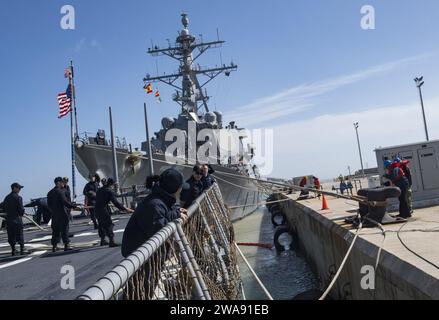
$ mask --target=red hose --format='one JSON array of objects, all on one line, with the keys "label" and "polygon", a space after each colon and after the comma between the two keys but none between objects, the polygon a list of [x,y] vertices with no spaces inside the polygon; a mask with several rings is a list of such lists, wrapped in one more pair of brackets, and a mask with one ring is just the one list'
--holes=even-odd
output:
[{"label": "red hose", "polygon": [[263,248],[269,249],[271,250],[273,246],[272,244],[266,243],[237,243],[237,245],[244,246],[255,246]]}]

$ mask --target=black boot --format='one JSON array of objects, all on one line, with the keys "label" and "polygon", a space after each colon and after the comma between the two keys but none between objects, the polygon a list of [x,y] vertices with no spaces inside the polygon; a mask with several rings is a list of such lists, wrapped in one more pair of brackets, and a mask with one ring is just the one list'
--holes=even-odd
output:
[{"label": "black boot", "polygon": [[105,237],[103,238],[101,238],[100,246],[105,246],[110,244],[106,241]]},{"label": "black boot", "polygon": [[94,223],[94,229],[97,230],[99,228],[97,223]]},{"label": "black boot", "polygon": [[20,245],[20,255],[24,255],[25,254],[25,250],[24,245]]},{"label": "black boot", "polygon": [[16,250],[14,245],[12,248],[11,246],[11,255],[14,256],[16,255]]},{"label": "black boot", "polygon": [[58,246],[56,245],[52,245],[52,252],[56,252],[58,250]]},{"label": "black boot", "polygon": [[68,243],[64,245],[64,251],[69,251],[73,250],[70,245],[70,243],[69,245]]}]

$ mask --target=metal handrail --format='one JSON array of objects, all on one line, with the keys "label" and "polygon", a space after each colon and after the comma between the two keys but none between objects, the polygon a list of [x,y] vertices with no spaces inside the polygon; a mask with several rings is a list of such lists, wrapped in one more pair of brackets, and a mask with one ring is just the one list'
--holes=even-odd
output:
[{"label": "metal handrail", "polygon": [[[89,138],[94,138],[96,137],[96,133],[86,131],[81,133],[77,134],[77,139],[81,140],[84,143],[89,144]],[[117,149],[128,150],[128,144],[125,137],[115,136],[116,144]],[[107,139],[105,139],[106,146],[111,146],[111,141]]]},{"label": "metal handrail", "polygon": [[[110,300],[125,286],[129,279],[131,277],[138,271],[143,264],[145,264],[156,251],[161,246],[177,231],[177,224],[184,224],[183,219],[178,219],[169,223],[135,251],[122,261],[81,295],[76,298],[79,300]],[[207,192],[215,186],[213,186],[198,197],[196,201],[188,208],[188,221],[194,213],[200,208],[200,203],[206,198]]]}]

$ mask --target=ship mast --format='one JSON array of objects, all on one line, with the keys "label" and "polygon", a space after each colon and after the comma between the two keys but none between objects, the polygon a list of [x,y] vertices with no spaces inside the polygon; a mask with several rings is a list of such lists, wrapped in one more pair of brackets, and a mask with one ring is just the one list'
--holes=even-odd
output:
[{"label": "ship mast", "polygon": [[[174,45],[167,48],[160,48],[157,46],[148,49],[148,53],[154,56],[165,55],[175,59],[180,62],[179,70],[172,74],[165,74],[161,76],[150,76],[149,74],[143,79],[145,83],[152,82],[162,82],[175,88],[176,92],[173,96],[173,100],[181,105],[182,113],[194,112],[198,115],[199,108],[204,107],[205,112],[210,112],[207,103],[209,98],[206,92],[202,90],[205,85],[222,73],[229,75],[231,71],[237,71],[237,66],[232,62],[228,65],[223,64],[222,66],[213,68],[203,68],[199,66],[195,66],[194,63],[201,55],[209,49],[220,47],[225,41],[220,40],[208,42],[197,42],[194,36],[189,33],[189,20],[186,13],[182,13],[182,20],[183,28],[179,34]],[[207,77],[204,82],[200,84],[197,77],[199,75]],[[175,82],[180,78],[182,78],[181,87]]]}]

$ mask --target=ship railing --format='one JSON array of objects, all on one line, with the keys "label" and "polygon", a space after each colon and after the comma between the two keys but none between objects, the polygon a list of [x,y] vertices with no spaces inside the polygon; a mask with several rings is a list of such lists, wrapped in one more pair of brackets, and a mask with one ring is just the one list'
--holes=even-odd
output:
[{"label": "ship railing", "polygon": [[185,222],[180,219],[169,223],[146,242],[82,294],[78,299],[85,300],[183,300],[238,299],[242,290],[235,252],[233,226],[229,217],[230,213],[225,207],[219,187],[215,184],[202,194],[188,210],[189,219]]},{"label": "ship railing", "polygon": [[150,193],[150,189],[149,189],[144,185],[134,185],[130,187],[123,187],[119,189],[119,193],[117,197],[122,199],[123,204],[127,207],[135,208],[134,207],[136,202],[137,203],[143,197],[144,197]]},{"label": "ship railing", "polygon": [[[96,133],[88,132],[83,132],[79,134],[78,133],[77,138],[79,140],[86,144],[91,144],[102,145],[111,146],[111,140],[107,139],[104,139],[104,141],[100,142],[96,139],[97,134]],[[123,137],[115,136],[115,138],[116,148],[119,149],[128,150],[129,148],[128,144],[125,137]]]},{"label": "ship railing", "polygon": [[144,185],[134,185],[130,187],[122,187],[119,189],[120,193],[119,197],[128,196],[136,196],[137,194],[141,194],[146,192],[149,189]]}]

